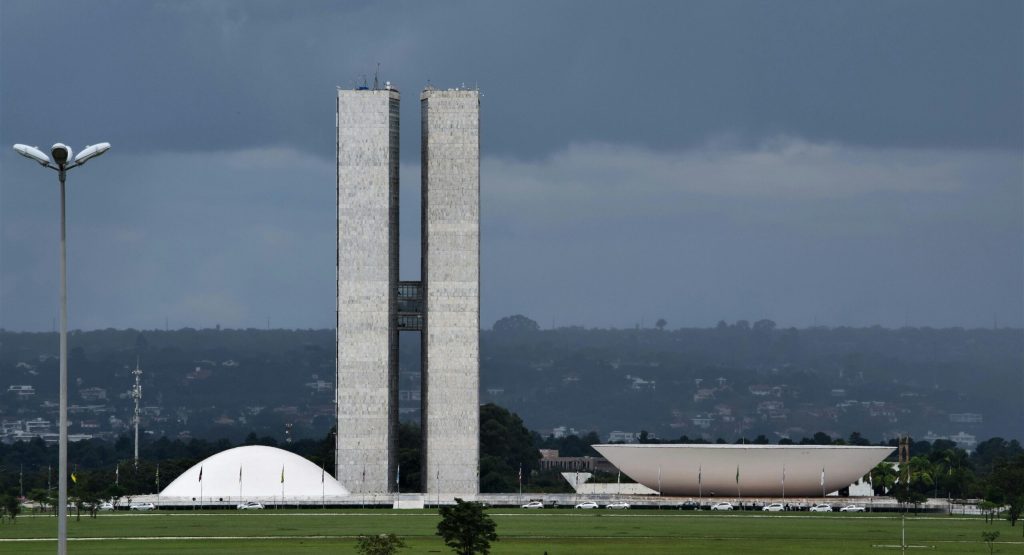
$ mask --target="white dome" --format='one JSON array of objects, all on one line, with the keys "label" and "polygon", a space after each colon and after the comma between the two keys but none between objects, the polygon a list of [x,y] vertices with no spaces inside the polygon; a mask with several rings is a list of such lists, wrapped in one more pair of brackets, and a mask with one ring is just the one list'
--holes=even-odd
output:
[{"label": "white dome", "polygon": [[280,498],[283,490],[285,499],[295,499],[346,496],[350,493],[332,476],[310,461],[296,454],[273,447],[252,445],[233,448],[213,455],[190,468],[169,484],[160,494],[161,498],[194,498],[236,500],[255,500]]}]

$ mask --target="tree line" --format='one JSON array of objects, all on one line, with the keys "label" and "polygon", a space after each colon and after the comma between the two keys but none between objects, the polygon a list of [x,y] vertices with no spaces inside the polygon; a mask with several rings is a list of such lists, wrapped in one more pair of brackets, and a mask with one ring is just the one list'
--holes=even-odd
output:
[{"label": "tree line", "polygon": [[[1008,506],[1011,518],[1015,523],[1024,505],[1024,449],[1018,441],[993,438],[982,442],[970,454],[949,440],[909,441],[909,463],[897,470],[890,464],[881,463],[867,475],[877,494],[888,494],[912,503],[931,497],[983,499],[996,506]],[[196,463],[216,453],[237,446],[228,440],[171,440],[165,437],[141,444],[138,464],[133,459],[133,444],[125,435],[113,443],[95,439],[69,444],[70,471],[74,478],[69,485],[70,496],[85,505],[129,494],[154,494]],[[487,494],[522,490],[531,493],[572,491],[558,470],[541,470],[539,449],[557,449],[562,456],[599,456],[591,446],[601,442],[596,433],[548,438],[528,429],[517,414],[492,403],[480,409],[480,489]],[[50,506],[57,487],[57,448],[37,439],[0,446],[0,494],[8,499],[25,498]],[[422,491],[420,472],[421,433],[416,423],[402,423],[399,440],[400,488],[404,491]],[[327,468],[334,468],[334,430],[319,440],[308,439],[281,444],[275,438],[250,434],[240,445],[268,445],[286,449]],[[869,445],[873,444],[856,431],[843,439],[819,432],[795,444],[828,445]],[[642,431],[640,441],[646,443],[708,443],[683,436],[674,440],[659,440]],[[751,440],[741,439],[738,443],[768,443],[763,436]],[[877,444],[897,447],[896,440]],[[596,480],[615,479],[619,477],[597,476]],[[795,443],[784,439],[780,444]]]}]

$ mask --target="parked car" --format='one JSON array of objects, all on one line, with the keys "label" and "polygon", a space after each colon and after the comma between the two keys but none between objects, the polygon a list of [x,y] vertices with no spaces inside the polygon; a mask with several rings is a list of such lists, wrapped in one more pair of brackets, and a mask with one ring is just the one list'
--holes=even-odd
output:
[{"label": "parked car", "polygon": [[630,504],[626,502],[622,501],[618,501],[616,502],[610,503],[606,505],[606,509],[630,509]]},{"label": "parked car", "polygon": [[521,508],[526,509],[541,509],[545,507],[541,501],[531,501],[522,505]]},{"label": "parked car", "polygon": [[728,502],[715,503],[715,504],[711,506],[711,510],[723,511],[728,510],[733,510],[734,508],[732,504]]},{"label": "parked car", "polygon": [[264,505],[258,502],[252,501],[246,501],[248,502],[241,503],[237,505],[237,509],[242,510],[255,510],[264,509]]},{"label": "parked car", "polygon": [[763,507],[761,511],[772,512],[780,512],[785,510],[784,504],[778,503],[772,503]]},{"label": "parked car", "polygon": [[852,505],[853,504],[842,507],[839,512],[865,512],[864,506]]},{"label": "parked car", "polygon": [[700,510],[701,508],[699,503],[692,500],[688,500],[679,504],[678,507],[681,510]]},{"label": "parked car", "polygon": [[832,512],[833,510],[830,504],[815,504],[810,507],[809,512]]},{"label": "parked car", "polygon": [[113,503],[108,501],[109,502],[104,502],[100,503],[97,509],[101,511],[111,511],[115,510],[115,507]]},{"label": "parked car", "polygon": [[600,507],[597,503],[590,501],[585,501],[575,505],[575,509],[596,509]]},{"label": "parked car", "polygon": [[130,504],[130,510],[137,511],[142,511],[155,510],[156,508],[155,504],[148,502],[139,502]]}]

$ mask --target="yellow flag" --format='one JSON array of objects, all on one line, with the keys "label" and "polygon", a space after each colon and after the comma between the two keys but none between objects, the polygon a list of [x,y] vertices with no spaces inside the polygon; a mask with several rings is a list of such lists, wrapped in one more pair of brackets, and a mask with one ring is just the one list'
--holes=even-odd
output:
[{"label": "yellow flag", "polygon": [[71,477],[72,482],[77,484],[77,477],[75,473],[73,473],[72,472]]},{"label": "yellow flag", "polygon": [[282,467],[280,479],[280,482],[283,484],[285,480],[284,467],[283,465]]}]

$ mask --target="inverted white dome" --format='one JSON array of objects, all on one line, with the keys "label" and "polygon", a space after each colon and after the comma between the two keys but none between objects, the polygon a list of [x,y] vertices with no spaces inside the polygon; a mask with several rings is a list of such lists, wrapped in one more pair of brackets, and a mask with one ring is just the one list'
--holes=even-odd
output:
[{"label": "inverted white dome", "polygon": [[606,444],[592,446],[627,476],[649,488],[667,495],[746,496],[821,496],[823,492],[832,492],[848,486],[866,474],[894,451],[895,447],[856,446],[681,444]]},{"label": "inverted white dome", "polygon": [[245,499],[250,500],[280,498],[283,490],[285,498],[313,498],[346,496],[350,493],[331,475],[310,461],[296,454],[273,447],[252,445],[233,448],[213,455],[190,468],[173,481],[160,493],[160,497],[203,498]]}]

